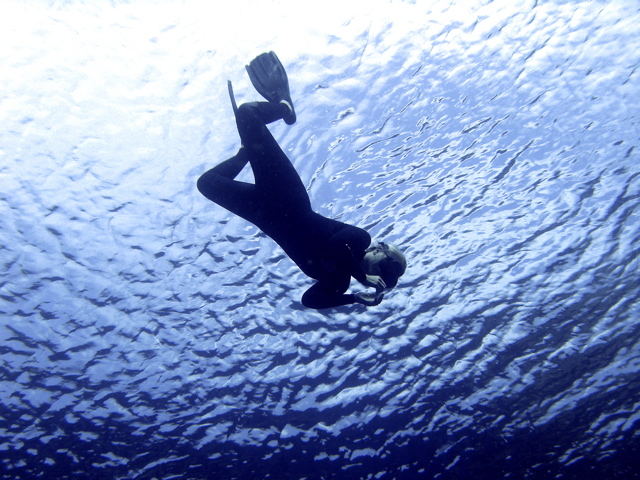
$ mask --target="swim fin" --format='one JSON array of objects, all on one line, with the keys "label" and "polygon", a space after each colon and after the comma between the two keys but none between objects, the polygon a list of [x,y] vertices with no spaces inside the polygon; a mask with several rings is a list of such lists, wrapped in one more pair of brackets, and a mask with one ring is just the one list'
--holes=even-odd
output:
[{"label": "swim fin", "polygon": [[284,103],[290,112],[283,117],[285,123],[290,125],[296,122],[296,117],[290,94],[288,78],[285,70],[275,53],[271,52],[261,54],[251,61],[246,67],[247,72],[254,87],[265,99],[272,103]]},{"label": "swim fin", "polygon": [[238,110],[231,81],[229,79],[227,83],[228,85],[228,91],[230,99],[234,114],[237,118],[237,110]]}]

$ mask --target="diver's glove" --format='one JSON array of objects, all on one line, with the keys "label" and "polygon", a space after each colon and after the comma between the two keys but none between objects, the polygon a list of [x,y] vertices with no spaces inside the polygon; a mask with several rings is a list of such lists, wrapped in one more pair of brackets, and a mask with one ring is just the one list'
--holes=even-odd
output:
[{"label": "diver's glove", "polygon": [[387,287],[386,283],[384,282],[383,278],[377,275],[366,275],[364,284],[367,286],[372,287],[376,289],[376,291],[381,291]]},{"label": "diver's glove", "polygon": [[385,293],[381,290],[379,290],[374,293],[366,293],[362,292],[356,293],[354,295],[356,303],[359,303],[368,306],[375,306],[381,303]]}]

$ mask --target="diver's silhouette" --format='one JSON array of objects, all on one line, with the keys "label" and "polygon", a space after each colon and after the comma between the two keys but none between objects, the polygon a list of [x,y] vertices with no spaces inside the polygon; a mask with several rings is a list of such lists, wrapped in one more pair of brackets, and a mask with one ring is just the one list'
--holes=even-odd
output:
[{"label": "diver's silhouette", "polygon": [[[229,92],[242,145],[237,154],[203,174],[197,181],[198,189],[205,197],[254,224],[277,243],[304,273],[317,281],[302,295],[302,304],[312,308],[324,308],[354,303],[377,305],[382,300],[384,290],[395,286],[406,268],[406,260],[398,249],[382,242],[371,244],[370,235],[363,229],[324,217],[313,211],[305,188],[295,169],[265,125],[280,119],[291,125],[297,120],[290,96],[287,74],[274,52],[260,54],[247,67],[250,78],[257,91],[269,101],[246,103],[237,108],[230,81]],[[352,276],[366,287],[376,288],[375,293],[346,294]],[[255,180],[254,184],[234,180],[248,162],[251,166]]]}]

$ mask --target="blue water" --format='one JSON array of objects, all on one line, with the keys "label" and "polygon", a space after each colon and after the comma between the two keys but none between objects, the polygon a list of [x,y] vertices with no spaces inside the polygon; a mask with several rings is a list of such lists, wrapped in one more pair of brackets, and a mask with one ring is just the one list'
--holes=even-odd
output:
[{"label": "blue water", "polygon": [[[0,265],[0,478],[5,479],[611,479],[640,478],[640,107],[640,6],[637,1],[327,2],[238,2],[231,11],[205,1],[5,1],[0,16]],[[272,131],[296,164],[318,212],[368,229],[374,236],[400,245],[410,259],[406,276],[377,308],[348,307],[320,313],[302,308],[298,300],[310,283],[274,244],[255,229],[204,199],[195,189],[196,177],[238,148],[225,82],[232,79],[240,102],[257,99],[242,68],[254,55],[273,48],[288,68],[298,119],[296,126],[274,125]]]}]

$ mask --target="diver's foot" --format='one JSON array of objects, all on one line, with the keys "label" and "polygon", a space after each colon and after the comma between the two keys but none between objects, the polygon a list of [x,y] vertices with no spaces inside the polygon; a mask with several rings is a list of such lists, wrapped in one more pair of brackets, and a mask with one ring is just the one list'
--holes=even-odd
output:
[{"label": "diver's foot", "polygon": [[292,105],[290,101],[283,99],[279,102],[286,108],[286,112],[283,116],[283,120],[284,120],[286,124],[291,125],[295,123],[296,121],[296,115]]}]

